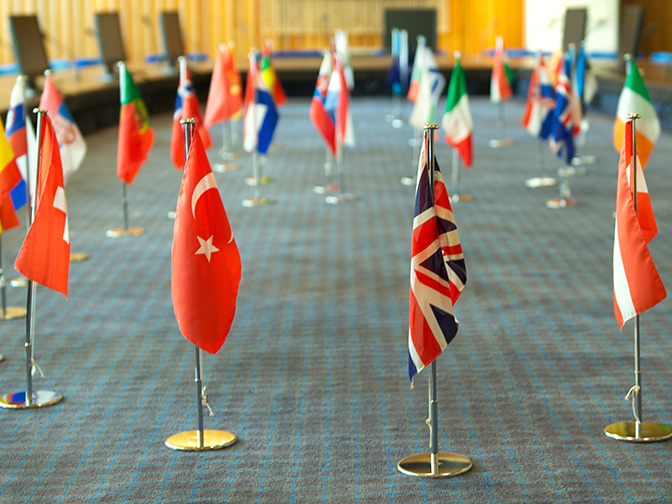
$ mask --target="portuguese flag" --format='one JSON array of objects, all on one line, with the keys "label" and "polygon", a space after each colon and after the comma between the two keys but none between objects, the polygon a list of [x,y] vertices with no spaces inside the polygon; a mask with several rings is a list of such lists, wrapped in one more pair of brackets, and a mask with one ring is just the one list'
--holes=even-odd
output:
[{"label": "portuguese flag", "polygon": [[117,168],[118,177],[126,184],[131,184],[143,164],[148,158],[148,154],[154,139],[154,133],[150,126],[148,113],[139,91],[125,65],[120,65],[119,69],[120,77],[120,97],[121,105]]}]

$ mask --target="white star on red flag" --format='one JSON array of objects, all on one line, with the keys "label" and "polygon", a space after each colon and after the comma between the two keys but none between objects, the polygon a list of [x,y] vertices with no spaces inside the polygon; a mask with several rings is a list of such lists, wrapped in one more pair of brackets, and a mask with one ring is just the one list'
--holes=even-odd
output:
[{"label": "white star on red flag", "polygon": [[209,262],[211,258],[212,253],[220,251],[212,242],[214,235],[205,240],[199,236],[196,236],[200,244],[200,248],[195,252],[195,255],[204,254]]}]

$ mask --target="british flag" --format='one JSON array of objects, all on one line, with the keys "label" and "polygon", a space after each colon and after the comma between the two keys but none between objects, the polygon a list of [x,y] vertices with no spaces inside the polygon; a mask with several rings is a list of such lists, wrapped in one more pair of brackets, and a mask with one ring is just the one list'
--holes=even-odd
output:
[{"label": "british flag", "polygon": [[458,321],[453,312],[453,306],[459,297],[467,281],[464,255],[449,198],[438,164],[434,160],[434,185],[433,198],[430,189],[429,167],[426,135],[422,148],[418,170],[413,227],[412,252],[410,278],[409,339],[409,377],[412,383],[414,376],[437,358],[456,335],[458,328]]}]

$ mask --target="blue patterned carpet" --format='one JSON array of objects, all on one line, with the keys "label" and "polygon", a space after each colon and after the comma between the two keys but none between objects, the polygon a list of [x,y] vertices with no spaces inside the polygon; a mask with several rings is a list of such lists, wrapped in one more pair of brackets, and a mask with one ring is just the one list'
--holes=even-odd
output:
[{"label": "blue patterned carpet", "polygon": [[[153,117],[157,138],[150,160],[129,190],[131,225],[148,229],[144,236],[110,239],[105,231],[122,225],[121,185],[115,175],[117,128],[89,135],[86,162],[66,187],[73,251],[89,253],[89,261],[71,264],[70,300],[41,288],[38,293],[35,356],[46,376],[35,376],[35,388],[60,391],[66,400],[53,407],[27,411],[0,410],[0,502],[15,503],[415,503],[420,502],[497,503],[565,502],[656,503],[672,501],[672,443],[630,444],[609,439],[602,432],[609,423],[633,418],[624,396],[633,383],[632,323],[622,335],[612,313],[612,257],[617,154],[610,145],[612,118],[593,115],[583,153],[598,156],[585,175],[571,178],[571,188],[580,205],[562,210],[546,209],[546,200],[557,196],[557,188],[526,189],[524,180],[537,174],[537,144],[519,125],[523,103],[506,104],[507,132],[515,146],[491,150],[487,141],[498,135],[497,110],[483,98],[472,98],[475,132],[475,166],[462,174],[462,188],[475,199],[454,205],[468,269],[468,284],[455,310],[462,325],[459,334],[438,362],[440,449],[471,456],[475,468],[459,478],[431,481],[404,476],[395,469],[399,459],[428,449],[426,372],[409,391],[406,346],[413,188],[399,184],[400,177],[415,174],[410,128],[393,129],[383,118],[390,109],[389,98],[355,99],[352,108],[358,147],[345,155],[348,188],[359,200],[332,207],[311,189],[324,181],[324,147],[308,119],[308,100],[294,100],[282,109],[274,147],[263,169],[275,181],[262,187],[262,195],[276,200],[273,206],[244,208],[240,202],[253,193],[242,180],[252,172],[250,157],[239,157],[239,170],[215,174],[243,259],[243,274],[235,323],[219,355],[204,357],[204,373],[214,417],[205,416],[205,428],[230,430],[240,441],[227,450],[197,453],[177,452],[163,446],[167,436],[197,427],[193,388],[193,348],[178,332],[170,298],[170,254],[173,222],[165,214],[174,208],[181,176],[169,162],[170,116]],[[667,300],[641,317],[644,420],[672,422],[672,313]],[[665,133],[657,144],[646,174],[660,230],[650,249],[665,283],[672,290],[672,179],[669,175],[672,137]],[[0,324],[0,393],[24,390],[24,320]],[[3,235],[3,255],[9,278],[23,232],[14,229]],[[451,152],[440,139],[435,150],[446,180],[450,181]],[[25,304],[25,289],[7,288],[9,304]],[[548,153],[544,160],[551,173],[560,163]]]}]

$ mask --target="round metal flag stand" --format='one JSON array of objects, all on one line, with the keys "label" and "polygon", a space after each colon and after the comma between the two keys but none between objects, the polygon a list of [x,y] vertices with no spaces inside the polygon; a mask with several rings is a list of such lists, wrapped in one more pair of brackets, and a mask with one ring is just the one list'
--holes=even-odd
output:
[{"label": "round metal flag stand", "polygon": [[468,194],[461,194],[460,175],[461,172],[460,167],[460,162],[458,150],[453,148],[452,157],[452,163],[451,182],[453,192],[450,196],[451,203],[473,201],[473,196]]},{"label": "round metal flag stand", "polygon": [[345,172],[343,165],[343,148],[341,140],[337,132],[336,139],[336,175],[339,182],[329,187],[336,190],[332,194],[328,194],[325,198],[326,203],[334,205],[357,200],[358,197],[346,191]]},{"label": "round metal flag stand", "polygon": [[137,236],[141,235],[145,233],[145,229],[137,227],[128,227],[127,194],[127,184],[122,183],[123,191],[122,202],[123,208],[124,228],[117,228],[109,229],[106,233],[107,237],[115,238],[123,236]]},{"label": "round metal flag stand", "polygon": [[546,207],[552,209],[563,209],[569,207],[578,205],[578,200],[572,198],[571,191],[569,184],[569,177],[573,175],[573,167],[569,166],[558,168],[558,174],[561,180],[559,187],[559,197],[547,200]]},{"label": "round metal flag stand", "polygon": [[223,139],[222,146],[218,152],[222,162],[214,164],[213,170],[220,173],[231,171],[238,169],[238,164],[233,161],[237,156],[232,151],[232,143],[231,139],[232,135],[232,130],[231,121],[229,119],[222,121],[222,133]]},{"label": "round metal flag stand", "polygon": [[325,185],[317,185],[313,186],[313,192],[317,194],[325,194],[335,189],[335,184],[332,183],[333,169],[333,156],[331,150],[329,146],[325,146],[325,161],[324,165]]},{"label": "round metal flag stand", "polygon": [[504,102],[500,101],[498,104],[498,112],[499,110],[498,121],[499,139],[491,139],[489,142],[489,146],[492,148],[498,148],[510,146],[513,144],[513,140],[506,138],[506,124],[504,110]]},{"label": "round metal flag stand", "polygon": [[[207,403],[207,399],[203,392],[201,364],[201,350],[195,345],[195,378],[197,413],[198,428],[194,431],[187,431],[175,434],[171,436],[165,441],[165,445],[169,448],[177,450],[190,451],[202,451],[215,450],[225,448],[234,444],[237,440],[236,436],[226,431],[212,430],[205,430],[203,419],[203,405]],[[185,139],[185,161],[189,152],[191,135],[191,131],[195,123],[194,119],[182,119],[180,123],[184,125]]]},{"label": "round metal flag stand", "polygon": [[252,207],[268,205],[274,203],[273,201],[267,198],[261,197],[260,190],[261,185],[270,181],[268,177],[265,178],[260,175],[259,159],[259,155],[255,147],[252,157],[253,177],[245,179],[245,183],[253,187],[254,189],[253,197],[244,199],[242,205],[246,207]]},{"label": "round metal flag stand", "polygon": [[[429,417],[426,422],[430,430],[430,452],[413,455],[405,458],[398,462],[397,467],[400,472],[413,476],[437,478],[456,476],[469,471],[472,467],[472,461],[463,455],[438,451],[438,410],[436,364],[435,360],[430,363],[429,388]],[[433,206],[434,190],[434,150],[433,145],[434,130],[440,126],[431,124],[425,126],[424,136],[427,140],[427,146],[429,182],[429,193]]]},{"label": "round metal flag stand", "polygon": [[[26,363],[26,390],[0,396],[0,407],[12,409],[29,409],[55,405],[64,398],[60,393],[49,391],[33,390],[32,375],[36,364],[34,359],[33,340],[36,313],[35,306],[37,284],[29,279],[27,298],[27,311],[29,315],[26,319],[25,352]],[[42,118],[46,111],[42,109],[35,109],[38,115],[37,122],[38,135],[37,144],[37,165],[36,174],[38,181],[40,176],[39,169],[39,164],[42,136]],[[34,219],[37,203],[34,199],[31,209],[31,223]]]},{"label": "round metal flag stand", "polygon": [[[618,422],[607,426],[604,431],[607,436],[618,440],[632,442],[653,442],[666,440],[672,438],[672,428],[666,425],[642,421],[642,390],[640,360],[640,335],[639,314],[635,314],[634,319],[634,365],[635,383],[624,399],[632,399],[632,409],[635,420],[627,422]],[[639,118],[639,114],[629,114],[628,119],[632,121],[632,150],[631,175],[633,179],[632,190],[635,214],[637,211],[637,169],[636,130],[635,121]]]},{"label": "round metal flag stand", "polygon": [[538,176],[530,178],[525,181],[525,185],[530,188],[547,187],[555,185],[558,182],[555,178],[547,176],[546,171],[546,166],[544,160],[545,152],[546,152],[544,140],[540,138],[536,145],[538,145],[537,152],[537,168]]}]

